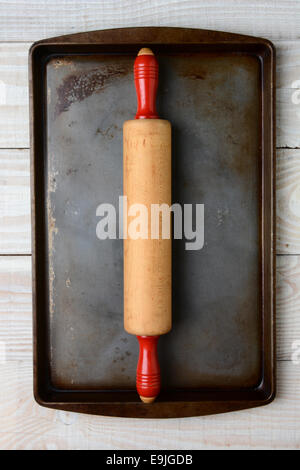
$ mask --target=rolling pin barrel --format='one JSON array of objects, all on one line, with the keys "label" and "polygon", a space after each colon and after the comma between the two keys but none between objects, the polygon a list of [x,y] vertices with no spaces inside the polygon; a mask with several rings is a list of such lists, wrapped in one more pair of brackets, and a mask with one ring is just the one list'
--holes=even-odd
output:
[{"label": "rolling pin barrel", "polygon": [[128,210],[134,204],[142,204],[147,210],[147,229],[146,238],[132,239],[130,235],[130,227],[131,217],[127,218],[128,235],[124,243],[124,262],[125,266],[124,287],[124,325],[127,332],[136,335],[161,335],[167,333],[171,328],[171,239],[162,239],[160,223],[158,239],[151,239],[151,205],[171,204],[171,171],[170,142],[171,138],[170,123],[159,119],[144,119],[140,120],[127,121],[124,125],[124,193],[127,197]]},{"label": "rolling pin barrel", "polygon": [[[152,402],[160,391],[160,373],[156,347],[159,336],[170,331],[172,323],[171,314],[171,237],[162,238],[162,223],[159,215],[156,236],[152,237],[152,225],[154,221],[152,215],[152,206],[171,205],[171,127],[169,122],[158,118],[155,105],[155,101],[158,79],[158,64],[152,52],[148,49],[142,49],[136,59],[134,68],[135,82],[138,100],[138,108],[135,120],[125,121],[123,129],[124,164],[124,194],[127,198],[128,213],[124,214],[124,328],[128,333],[137,335],[140,346],[140,353],[137,370],[137,390],[142,400],[146,403]],[[129,229],[135,215],[144,218],[142,224],[145,232],[137,234]],[[131,208],[140,208],[137,212]]]}]

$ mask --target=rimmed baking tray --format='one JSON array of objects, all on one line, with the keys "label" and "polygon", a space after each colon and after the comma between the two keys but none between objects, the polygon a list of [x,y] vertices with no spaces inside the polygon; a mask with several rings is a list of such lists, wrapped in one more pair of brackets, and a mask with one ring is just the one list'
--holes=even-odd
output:
[{"label": "rimmed baking tray", "polygon": [[[31,154],[32,185],[34,352],[34,394],[39,404],[49,407],[104,415],[152,418],[193,416],[241,409],[270,403],[275,395],[275,354],[274,321],[275,280],[274,191],[275,54],[273,45],[264,39],[219,32],[192,29],[147,27],[97,31],[53,38],[35,43],[30,50]],[[201,204],[205,207],[205,244],[201,251],[185,251],[185,239],[173,242],[173,331],[160,339],[159,350],[163,381],[162,393],[151,407],[140,402],[135,390],[135,373],[138,351],[137,340],[123,331],[123,269],[122,240],[99,240],[96,235],[97,207],[103,202],[117,204],[122,191],[122,123],[135,115],[136,101],[133,79],[133,61],[141,46],[151,46],[158,58],[160,66],[160,82],[158,96],[159,115],[172,123],[173,202]]]}]

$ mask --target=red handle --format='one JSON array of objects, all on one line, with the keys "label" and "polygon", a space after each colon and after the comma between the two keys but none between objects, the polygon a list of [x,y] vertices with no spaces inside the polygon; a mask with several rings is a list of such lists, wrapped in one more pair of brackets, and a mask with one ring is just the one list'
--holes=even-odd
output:
[{"label": "red handle", "polygon": [[136,386],[141,399],[145,403],[152,403],[160,392],[160,370],[157,352],[157,343],[160,336],[137,336],[139,342],[140,348],[139,358],[137,367]]},{"label": "red handle", "polygon": [[138,119],[152,119],[159,118],[156,109],[156,96],[158,84],[158,62],[150,49],[142,48],[135,60],[134,67],[134,77],[137,96],[137,112],[135,118]]}]

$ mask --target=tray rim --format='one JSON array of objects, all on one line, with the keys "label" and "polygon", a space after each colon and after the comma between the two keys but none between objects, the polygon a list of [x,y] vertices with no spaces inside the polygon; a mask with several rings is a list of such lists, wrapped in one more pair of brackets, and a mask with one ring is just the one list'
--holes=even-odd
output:
[{"label": "tray rim", "polygon": [[[225,32],[189,28],[157,27],[131,27],[93,31],[55,37],[35,42],[31,47],[29,53],[30,140],[31,172],[32,261],[33,332],[34,368],[34,399],[42,406],[69,411],[110,416],[144,418],[167,418],[197,416],[244,409],[267,404],[274,400],[276,393],[276,354],[275,321],[276,263],[275,189],[275,46],[267,39]],[[134,50],[143,45],[158,45],[169,50],[171,46],[196,48],[200,46],[239,46],[244,50],[260,47],[261,51],[260,58],[268,62],[263,74],[263,92],[267,86],[268,96],[268,109],[262,115],[263,141],[262,162],[262,186],[267,188],[262,197],[263,218],[262,231],[262,259],[265,266],[263,273],[262,307],[264,326],[264,345],[268,351],[268,359],[264,353],[263,364],[263,377],[267,379],[254,390],[223,391],[225,390],[211,391],[206,390],[182,392],[173,391],[171,401],[168,393],[161,393],[158,401],[150,406],[141,403],[134,391],[114,391],[109,393],[102,391],[56,391],[44,377],[50,372],[45,364],[45,345],[41,346],[39,338],[45,326],[45,319],[41,314],[41,303],[40,284],[44,281],[39,262],[44,252],[39,245],[39,226],[36,222],[37,209],[41,195],[39,188],[42,183],[37,181],[35,169],[44,151],[42,134],[35,123],[44,116],[39,106],[39,96],[43,92],[37,70],[42,71],[46,56],[57,49],[83,47],[104,48],[109,46],[116,50],[121,51],[130,47]],[[264,309],[270,310],[267,317]],[[265,336],[267,329],[270,334]]]}]

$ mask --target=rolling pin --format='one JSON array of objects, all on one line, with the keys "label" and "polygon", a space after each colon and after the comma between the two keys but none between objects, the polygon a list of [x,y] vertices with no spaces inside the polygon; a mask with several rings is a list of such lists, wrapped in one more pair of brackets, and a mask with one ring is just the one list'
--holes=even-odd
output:
[{"label": "rolling pin", "polygon": [[139,51],[134,64],[134,77],[137,96],[137,112],[134,120],[125,121],[123,128],[123,180],[124,194],[127,198],[128,213],[132,204],[143,204],[148,210],[148,237],[140,238],[130,234],[129,225],[132,219],[126,212],[123,216],[124,236],[124,327],[127,332],[137,336],[139,343],[139,358],[137,367],[136,382],[137,391],[143,403],[152,403],[160,392],[160,370],[157,352],[157,343],[159,336],[168,333],[172,327],[171,306],[171,238],[162,238],[162,227],[160,222],[156,238],[151,238],[151,204],[171,204],[171,126],[169,122],[158,118],[156,107],[156,95],[158,83],[158,63],[152,51],[146,47]]}]

